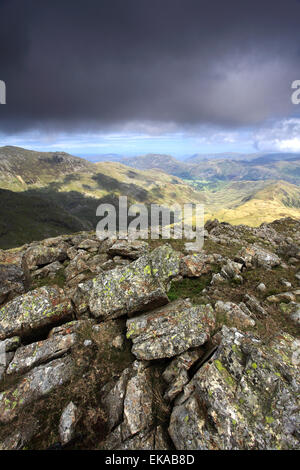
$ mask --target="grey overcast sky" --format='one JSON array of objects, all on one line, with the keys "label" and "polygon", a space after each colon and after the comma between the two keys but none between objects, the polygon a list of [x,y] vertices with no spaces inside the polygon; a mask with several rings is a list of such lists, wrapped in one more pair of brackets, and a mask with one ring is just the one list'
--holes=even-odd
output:
[{"label": "grey overcast sky", "polygon": [[0,0],[0,79],[7,83],[7,105],[0,105],[0,144],[20,145],[40,149],[60,149],[83,155],[110,153],[136,154],[151,151],[181,155],[198,152],[233,151],[300,151],[300,107],[291,103],[291,83],[300,77],[300,0],[75,0]]}]

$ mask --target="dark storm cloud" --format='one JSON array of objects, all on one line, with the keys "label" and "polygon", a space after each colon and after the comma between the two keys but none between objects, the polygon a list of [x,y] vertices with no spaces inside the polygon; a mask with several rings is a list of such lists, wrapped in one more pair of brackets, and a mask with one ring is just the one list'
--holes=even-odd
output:
[{"label": "dark storm cloud", "polygon": [[12,132],[32,128],[50,128],[68,130],[79,127],[85,129],[111,127],[116,128],[131,122],[173,122],[181,127],[202,124],[227,126],[254,125],[271,117],[281,117],[292,111],[290,83],[299,77],[300,51],[300,2],[296,0],[284,1],[264,0],[254,1],[242,0],[82,0],[70,1],[0,0],[0,78],[7,83],[7,105],[0,107],[0,131]]}]

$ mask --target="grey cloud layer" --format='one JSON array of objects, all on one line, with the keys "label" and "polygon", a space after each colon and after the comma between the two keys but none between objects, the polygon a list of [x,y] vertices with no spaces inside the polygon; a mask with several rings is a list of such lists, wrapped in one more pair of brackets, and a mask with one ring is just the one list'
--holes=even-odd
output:
[{"label": "grey cloud layer", "polygon": [[258,124],[266,119],[287,116],[293,109],[290,100],[290,84],[299,77],[300,49],[300,1],[294,0],[288,2],[265,0],[255,1],[241,0],[84,0],[71,1],[1,0],[0,5],[0,78],[7,83],[7,105],[0,108],[0,130],[13,132],[38,126],[69,129],[78,127],[84,129],[125,126],[132,122],[173,122],[179,126],[206,124],[232,127]]}]

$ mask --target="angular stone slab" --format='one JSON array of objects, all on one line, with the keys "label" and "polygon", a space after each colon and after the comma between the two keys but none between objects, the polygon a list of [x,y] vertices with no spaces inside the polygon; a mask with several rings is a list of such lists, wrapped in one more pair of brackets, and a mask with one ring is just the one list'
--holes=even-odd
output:
[{"label": "angular stone slab", "polygon": [[88,306],[92,315],[96,318],[110,319],[119,317],[127,314],[129,316],[137,312],[142,312],[168,303],[168,298],[163,285],[153,272],[151,261],[148,256],[143,256],[126,267],[109,271],[99,275],[91,281],[79,285],[73,299],[78,311],[82,312]]},{"label": "angular stone slab", "polygon": [[36,366],[61,356],[68,352],[72,346],[76,343],[76,334],[68,334],[66,335],[60,335],[54,336],[46,340],[30,344],[19,348],[16,352],[13,359],[10,363],[6,373],[7,375],[24,373]]},{"label": "angular stone slab", "polygon": [[55,287],[41,287],[18,297],[9,302],[0,309],[0,340],[9,337],[18,335],[22,337],[38,333],[42,328],[57,324],[58,322],[65,321],[71,318],[73,309],[71,302],[64,298],[63,290]]},{"label": "angular stone slab", "polygon": [[48,364],[37,367],[24,376],[18,385],[0,393],[0,423],[6,423],[12,421],[18,414],[23,407],[32,403],[46,395],[59,386],[61,386],[69,380],[72,376],[74,365],[73,359],[69,356],[54,360]]},{"label": "angular stone slab", "polygon": [[64,261],[67,257],[67,253],[68,245],[63,243],[57,247],[50,247],[42,245],[43,244],[39,245],[28,248],[28,249],[24,255],[24,259],[26,264],[30,270],[34,269],[38,266],[43,266],[52,263],[56,261]]},{"label": "angular stone slab", "polygon": [[125,257],[132,259],[136,259],[143,255],[148,251],[149,247],[148,243],[144,241],[138,240],[129,241],[125,240],[119,240],[109,248],[108,253],[114,256],[117,255]]},{"label": "angular stone slab", "polygon": [[149,313],[127,320],[127,337],[133,341],[132,353],[139,359],[148,360],[165,358],[174,356],[182,353],[191,348],[200,346],[208,340],[215,325],[215,315],[211,306],[207,305],[193,306],[189,300],[178,300],[164,307],[159,308]]}]

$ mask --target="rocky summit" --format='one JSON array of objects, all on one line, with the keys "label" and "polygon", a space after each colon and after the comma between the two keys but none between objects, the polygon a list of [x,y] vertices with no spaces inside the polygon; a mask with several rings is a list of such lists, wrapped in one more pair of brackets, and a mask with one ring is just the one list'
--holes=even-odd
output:
[{"label": "rocky summit", "polygon": [[300,354],[300,221],[284,218],[255,228],[210,220],[205,225],[203,250],[199,253],[187,252],[184,240],[138,240],[106,238],[99,240],[94,232],[82,232],[50,238],[8,250],[0,250],[0,449],[41,449],[176,450],[284,450],[300,448],[299,376]]}]

